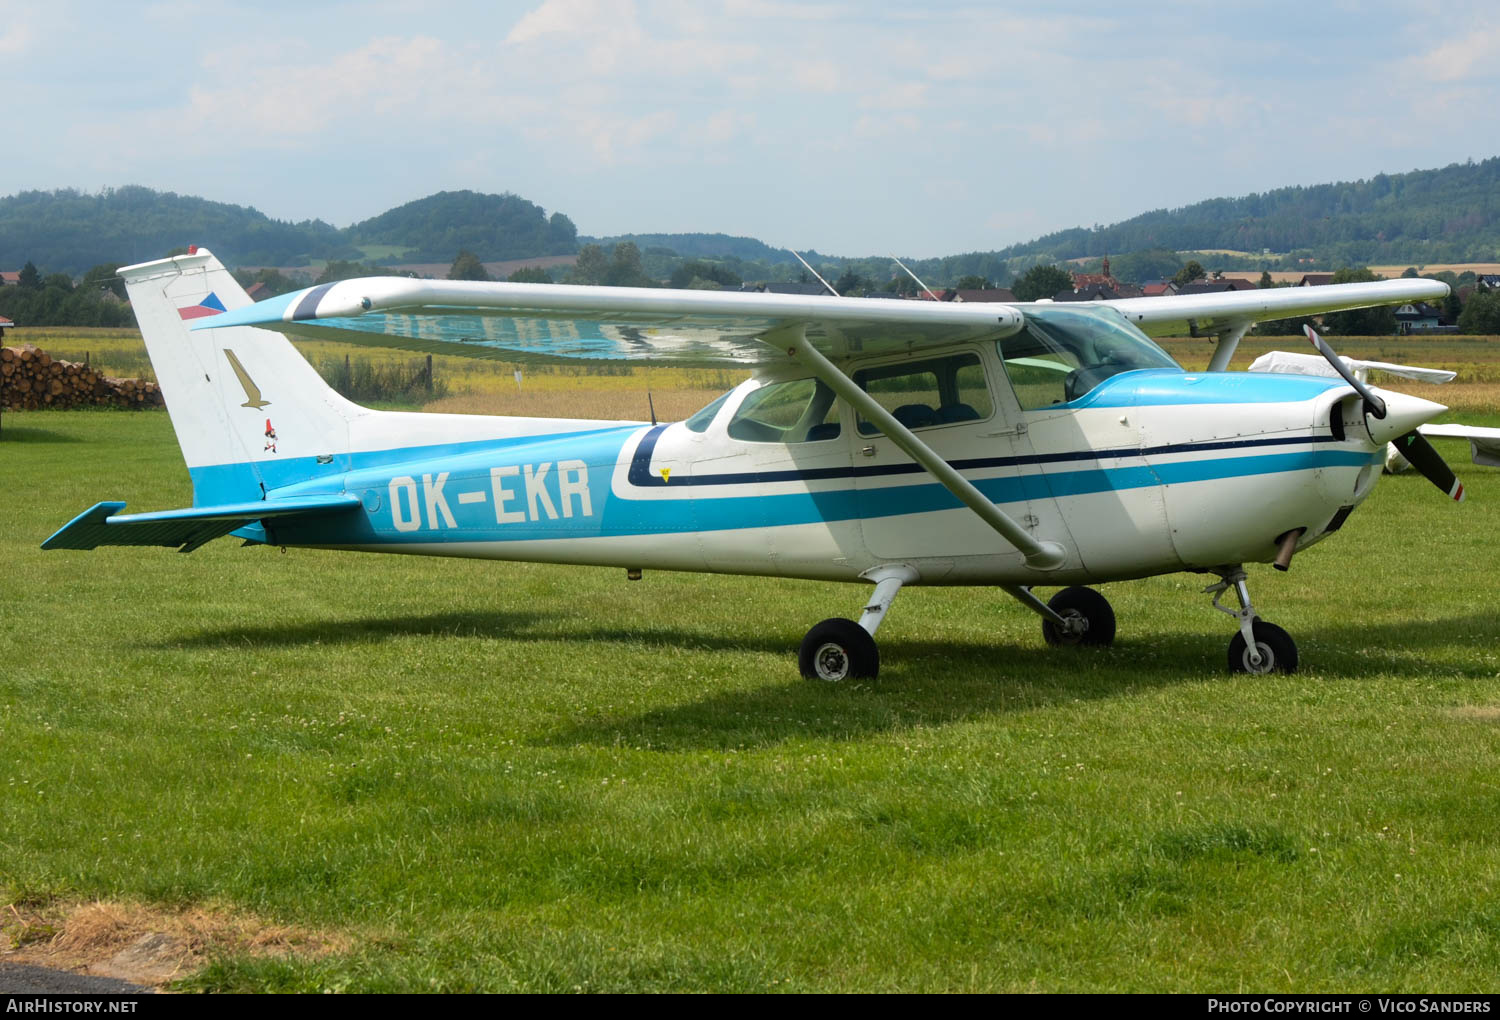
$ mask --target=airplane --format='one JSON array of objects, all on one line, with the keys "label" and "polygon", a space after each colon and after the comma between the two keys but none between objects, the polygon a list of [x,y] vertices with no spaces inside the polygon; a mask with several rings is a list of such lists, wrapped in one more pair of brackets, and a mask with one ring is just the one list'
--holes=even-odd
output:
[{"label": "airplane", "polygon": [[[193,484],[192,507],[125,515],[121,501],[98,502],[46,539],[43,549],[91,549],[101,545],[170,546],[186,553],[227,534],[252,544],[622,567],[633,580],[647,568],[830,580],[874,585],[855,620],[835,616],[810,627],[798,652],[800,674],[827,683],[878,677],[876,633],[904,586],[995,586],[1038,615],[1048,645],[1109,646],[1117,632],[1114,610],[1092,585],[1185,571],[1217,576],[1203,591],[1235,624],[1227,660],[1231,672],[1295,671],[1296,643],[1251,604],[1245,563],[1288,567],[1294,554],[1337,532],[1373,488],[1387,442],[1426,444],[1414,430],[1446,408],[1427,400],[1340,380],[1226,371],[1237,343],[1255,321],[1445,296],[1444,283],[1410,280],[1081,303],[966,304],[773,294],[372,278],[334,282],[254,303],[206,248],[121,270]],[[336,394],[289,342],[289,336],[526,362],[532,359],[727,365],[753,370],[749,379],[681,422],[603,421],[376,411]],[[1147,333],[1214,338],[1209,371],[1186,372]],[[1062,589],[1044,602],[1035,587]]]}]

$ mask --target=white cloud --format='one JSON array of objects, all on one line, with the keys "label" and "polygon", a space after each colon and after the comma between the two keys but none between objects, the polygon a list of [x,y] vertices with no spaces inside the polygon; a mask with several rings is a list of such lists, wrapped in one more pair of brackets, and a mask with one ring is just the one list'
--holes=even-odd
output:
[{"label": "white cloud", "polygon": [[1494,76],[1496,63],[1500,60],[1500,26],[1466,26],[1462,34],[1410,59],[1408,63],[1421,77],[1437,82],[1454,82],[1478,76]]},{"label": "white cloud", "polygon": [[[141,15],[106,24],[83,17],[78,0],[54,0],[0,17],[0,80],[24,95],[44,60],[71,69],[13,111],[13,134],[47,139],[7,162],[7,181],[18,188],[141,183],[257,204],[271,215],[361,216],[446,186],[517,192],[569,213],[585,232],[730,228],[797,245],[854,253],[871,244],[924,254],[995,247],[1082,221],[1125,217],[1150,207],[1295,183],[1356,177],[1500,152],[1500,129],[1479,116],[1500,59],[1500,18],[1471,11],[1461,32],[1433,33],[1421,24],[1449,16],[1434,0],[1372,0],[1368,12],[1302,8],[1296,34],[1278,17],[1231,7],[1202,18],[1184,1],[1115,17],[999,1],[941,0],[929,9],[889,0],[822,0],[455,0],[423,10],[403,2],[269,0],[272,16],[258,15],[241,0],[216,9],[206,0],[157,0]],[[963,193],[996,196],[996,209],[945,220],[930,211]],[[1422,125],[1422,151],[1396,146],[1401,123]],[[204,22],[234,23],[232,32],[204,32]],[[891,211],[876,227],[869,222],[870,207]],[[892,198],[926,195],[909,210]]]},{"label": "white cloud", "polygon": [[632,0],[546,0],[542,4],[519,19],[504,39],[507,44],[518,45],[529,43],[548,36],[576,37],[615,34],[623,40],[639,37],[636,8]]},{"label": "white cloud", "polygon": [[0,33],[0,54],[13,55],[25,52],[31,45],[33,38],[33,33],[28,25],[8,25]]},{"label": "white cloud", "polygon": [[783,21],[831,21],[846,16],[856,9],[843,4],[823,4],[778,2],[774,0],[725,0],[724,11],[729,17],[768,19]]},{"label": "white cloud", "polygon": [[722,144],[737,140],[743,134],[754,128],[757,122],[755,115],[732,110],[719,110],[711,115],[704,124],[701,137],[706,142],[712,144]]}]

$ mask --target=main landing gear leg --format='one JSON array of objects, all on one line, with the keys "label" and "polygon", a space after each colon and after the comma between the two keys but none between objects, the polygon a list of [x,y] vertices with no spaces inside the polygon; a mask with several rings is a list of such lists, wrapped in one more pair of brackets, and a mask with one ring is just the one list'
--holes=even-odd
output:
[{"label": "main landing gear leg", "polygon": [[[1298,657],[1295,643],[1283,629],[1260,619],[1251,602],[1242,565],[1215,569],[1222,581],[1204,589],[1204,593],[1213,595],[1213,607],[1238,621],[1239,632],[1230,643],[1228,654],[1229,669],[1233,672],[1263,674],[1275,671],[1290,673],[1297,669]],[[1231,589],[1235,592],[1240,608],[1235,610],[1221,604],[1222,594]]]},{"label": "main landing gear leg", "polygon": [[1116,618],[1108,600],[1096,590],[1079,586],[1068,587],[1058,592],[1045,604],[1034,594],[1029,586],[1006,586],[1002,589],[1042,617],[1043,639],[1050,645],[1086,645],[1103,646],[1111,644],[1116,632]]},{"label": "main landing gear leg", "polygon": [[858,623],[842,618],[826,619],[815,626],[804,636],[799,655],[799,667],[803,677],[833,683],[849,679],[876,679],[879,669],[879,656],[874,636],[901,587],[918,579],[918,571],[906,565],[883,565],[862,575],[876,584],[874,595],[865,606]]}]

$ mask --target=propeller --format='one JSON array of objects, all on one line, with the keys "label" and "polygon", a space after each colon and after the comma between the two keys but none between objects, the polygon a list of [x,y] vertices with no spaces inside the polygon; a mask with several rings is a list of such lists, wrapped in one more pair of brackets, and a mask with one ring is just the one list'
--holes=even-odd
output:
[{"label": "propeller", "polygon": [[[1403,434],[1393,437],[1390,441],[1414,468],[1454,501],[1461,502],[1466,498],[1462,483],[1428,440],[1413,428]],[[1309,326],[1303,326],[1307,337],[1317,350],[1364,401],[1366,413],[1378,420],[1385,420],[1388,413],[1387,403],[1365,383],[1357,378],[1326,342]],[[1397,393],[1397,399],[1413,400]]]},{"label": "propeller", "polygon": [[1304,325],[1304,332],[1315,348],[1364,401],[1368,413],[1381,420],[1385,419],[1387,411],[1385,402],[1370,389],[1367,384],[1358,379],[1344,362],[1332,349],[1313,329],[1310,325]]},{"label": "propeller", "polygon": [[1413,430],[1393,441],[1393,445],[1416,469],[1453,500],[1457,502],[1463,502],[1466,496],[1463,484],[1428,440],[1417,431]]}]

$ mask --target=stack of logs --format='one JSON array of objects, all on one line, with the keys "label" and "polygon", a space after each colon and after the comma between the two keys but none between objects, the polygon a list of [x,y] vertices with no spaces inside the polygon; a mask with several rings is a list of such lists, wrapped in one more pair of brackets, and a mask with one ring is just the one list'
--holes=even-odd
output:
[{"label": "stack of logs", "polygon": [[165,404],[157,383],[142,380],[105,377],[86,364],[57,360],[33,345],[19,347],[0,347],[0,410],[64,409],[80,406],[108,406],[128,408],[160,407]]}]

